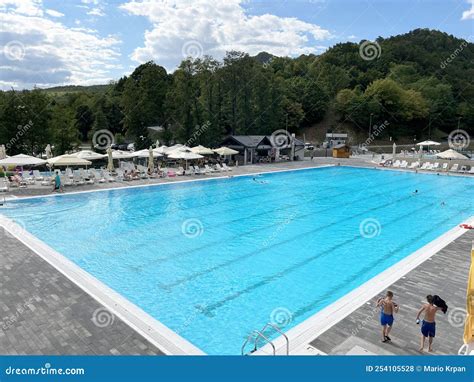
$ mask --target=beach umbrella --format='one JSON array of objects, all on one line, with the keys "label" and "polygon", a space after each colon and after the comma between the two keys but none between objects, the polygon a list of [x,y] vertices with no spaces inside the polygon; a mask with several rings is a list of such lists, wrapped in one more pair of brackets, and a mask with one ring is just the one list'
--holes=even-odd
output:
[{"label": "beach umbrella", "polygon": [[149,151],[148,168],[149,173],[153,173],[154,171],[154,154],[153,149],[150,145]]},{"label": "beach umbrella", "polygon": [[131,159],[135,156],[134,153],[128,152],[129,151],[116,150],[112,150],[112,158],[115,159]]},{"label": "beach umbrella", "polygon": [[46,161],[36,157],[23,154],[19,154],[14,156],[13,156],[0,160],[0,165],[9,166],[34,166],[41,165],[46,163]]},{"label": "beach umbrella", "polygon": [[192,152],[195,153],[202,155],[210,155],[214,154],[214,151],[212,149],[205,147],[201,145],[199,145],[192,148],[191,149]]},{"label": "beach umbrella", "polygon": [[85,159],[79,158],[77,156],[69,154],[64,154],[66,155],[62,155],[51,158],[47,160],[48,164],[58,167],[79,166],[87,166],[91,164],[92,162]]},{"label": "beach umbrella", "polygon": [[111,148],[110,146],[107,150],[107,154],[108,160],[107,169],[108,171],[113,172],[114,170],[113,157],[113,153]]},{"label": "beach umbrella", "polygon": [[428,140],[426,141],[425,141],[417,143],[417,146],[438,146],[442,144],[434,141]]},{"label": "beach umbrella", "polygon": [[188,160],[192,160],[201,159],[204,157],[202,155],[198,154],[192,152],[175,150],[175,151],[169,154],[168,155],[169,158],[174,159],[181,159],[185,160],[186,164],[186,170],[187,168],[187,164]]},{"label": "beach umbrella", "polygon": [[467,157],[460,153],[452,149],[449,149],[440,153],[436,154],[437,157],[443,159],[468,159]]},{"label": "beach umbrella", "polygon": [[167,149],[169,148],[165,145],[163,145],[163,146],[155,148],[154,151],[155,152],[159,154],[165,154]]},{"label": "beach umbrella", "polygon": [[391,157],[395,158],[396,156],[396,147],[397,147],[396,143],[393,143],[393,154],[392,152],[393,156]]},{"label": "beach umbrella", "polygon": [[102,159],[106,157],[108,155],[97,153],[91,150],[82,150],[71,155],[77,156],[75,157],[91,161],[96,160]]},{"label": "beach umbrella", "polygon": [[[150,149],[144,149],[134,152],[133,155],[134,157],[143,158],[149,158],[150,154]],[[153,157],[156,158],[163,156],[164,155],[156,151],[156,149],[151,148]]]},{"label": "beach umbrella", "polygon": [[0,145],[0,160],[3,159],[5,159],[7,157],[6,152],[5,146],[4,145]]},{"label": "beach umbrella", "polygon": [[49,159],[53,157],[51,146],[52,145],[48,144],[45,149],[46,158]]},{"label": "beach umbrella", "polygon": [[227,147],[222,147],[214,150],[213,151],[219,155],[223,156],[232,155],[238,154],[239,152],[235,150],[231,149]]}]

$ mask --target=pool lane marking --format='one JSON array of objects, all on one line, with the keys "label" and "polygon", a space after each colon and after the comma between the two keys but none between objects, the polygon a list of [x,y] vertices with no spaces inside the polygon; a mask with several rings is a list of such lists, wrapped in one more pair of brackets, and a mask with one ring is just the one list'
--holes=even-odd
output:
[{"label": "pool lane marking", "polygon": [[[147,263],[138,267],[134,267],[134,269],[139,270],[149,265],[173,260],[185,256],[191,255],[196,252],[216,245],[222,243],[222,239],[220,237],[219,240],[202,245],[199,247],[190,249],[186,251],[179,251],[165,257],[158,258],[151,260]],[[226,242],[228,240],[249,235],[257,231],[262,231],[274,228],[283,224],[286,219],[288,219],[284,216],[283,220],[260,228],[237,233],[225,238]],[[249,215],[232,220],[218,223],[220,225],[227,225],[270,214],[275,213],[275,210],[270,210],[265,212]],[[334,207],[330,206],[310,213],[300,214],[293,217],[292,221],[298,219],[309,217],[314,215],[315,213],[320,214],[334,209]],[[168,240],[180,238],[182,233],[169,236],[160,236],[158,240]],[[278,208],[278,211],[286,210],[300,206],[302,203],[297,203]],[[353,193],[353,189],[330,196],[332,197],[338,197]],[[311,202],[319,199],[321,196],[319,195],[304,201],[305,202]],[[348,204],[363,200],[367,197],[365,196],[359,199],[351,200]],[[216,214],[220,214],[229,211],[233,211],[235,207],[231,209],[217,212]],[[385,185],[400,183],[398,179],[392,182],[385,183]],[[377,196],[385,194],[386,191],[381,193],[373,195],[371,196]],[[330,189],[341,189],[341,187],[330,187]],[[206,214],[206,217],[214,215],[215,214]],[[182,218],[176,221],[182,222]]]},{"label": "pool lane marking", "polygon": [[[443,249],[448,245],[466,233],[466,230],[456,226],[443,234],[424,246],[377,275],[310,317],[301,323],[292,328],[285,333],[289,337],[290,343],[290,353],[304,350],[305,347],[325,332],[383,291]],[[273,342],[277,349],[277,354],[284,354],[286,345],[285,339],[280,335]],[[272,354],[272,349],[270,345],[266,345],[253,354],[257,355]],[[474,216],[466,220],[462,224],[474,225]]]},{"label": "pool lane marking", "polygon": [[13,221],[0,214],[0,225],[13,236],[70,280],[99,303],[110,311],[139,334],[167,355],[205,355],[203,351],[160,322],[118,293],[94,277],[74,263],[25,230]]},{"label": "pool lane marking", "polygon": [[[360,235],[356,235],[353,237],[349,238],[341,243],[338,243],[326,250],[318,254],[305,259],[272,275],[266,276],[261,280],[228,296],[227,297],[212,304],[207,305],[203,310],[203,314],[213,316],[213,311],[225,305],[227,302],[235,299],[258,288],[265,286],[271,282],[284,276],[289,273],[301,268],[314,261],[319,259],[332,252],[336,249],[360,239],[365,239]],[[428,203],[411,212],[420,212],[424,210],[429,206],[432,206],[436,203]],[[354,216],[354,217],[363,215],[367,215],[367,210],[361,213]],[[310,231],[312,232],[321,231],[322,227],[318,227],[317,229]],[[336,223],[332,223],[323,227],[328,228]],[[373,209],[371,211],[379,209],[385,206],[380,206]],[[391,220],[393,222],[399,220],[399,217]],[[296,236],[304,236],[309,233],[304,233]],[[399,202],[406,198],[401,198],[396,202]],[[278,247],[278,244],[273,245]],[[265,251],[269,248],[267,247]]]},{"label": "pool lane marking", "polygon": [[[163,288],[168,290],[171,288],[183,283],[202,276],[214,271],[220,268],[229,266],[230,265],[266,251],[275,247],[278,247],[285,243],[288,243],[295,240],[295,238],[304,237],[310,234],[346,221],[346,218],[341,218],[343,219],[332,221],[329,223],[321,225],[308,231],[299,234],[284,241],[279,241],[274,244],[268,246],[262,250],[262,248],[258,248],[255,250],[235,258],[226,261],[220,264],[218,264],[177,280],[172,283],[162,285]],[[352,217],[357,217],[365,215],[373,211],[386,207],[387,203],[383,204],[364,211]],[[398,199],[390,204],[393,205],[405,199],[412,197],[411,193],[409,196]],[[384,191],[371,196],[374,197],[384,195],[387,191]],[[318,211],[318,213],[333,209],[334,208],[326,208],[322,211]],[[304,215],[304,217],[312,216],[314,212]],[[413,184],[404,188],[409,189],[413,187]],[[345,204],[347,205],[351,204],[355,201],[351,201]],[[365,196],[358,200],[364,199],[367,197]]]}]

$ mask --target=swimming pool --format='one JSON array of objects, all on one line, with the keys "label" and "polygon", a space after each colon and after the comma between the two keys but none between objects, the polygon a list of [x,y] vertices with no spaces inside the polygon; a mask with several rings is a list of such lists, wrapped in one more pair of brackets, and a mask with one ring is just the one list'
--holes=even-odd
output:
[{"label": "swimming pool", "polygon": [[255,181],[250,177],[240,177],[32,199],[10,202],[0,212],[13,219],[47,244],[195,345],[210,354],[239,354],[242,343],[250,332],[271,321],[288,330],[474,214],[473,178],[453,177],[346,167],[324,168],[266,174]]}]

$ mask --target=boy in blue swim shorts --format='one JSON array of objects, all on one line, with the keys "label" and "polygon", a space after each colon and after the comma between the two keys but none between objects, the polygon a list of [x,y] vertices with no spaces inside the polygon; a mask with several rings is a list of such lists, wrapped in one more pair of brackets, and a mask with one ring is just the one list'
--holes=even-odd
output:
[{"label": "boy in blue swim shorts", "polygon": [[393,302],[393,292],[387,291],[385,298],[380,298],[377,302],[377,307],[381,306],[380,322],[382,326],[382,342],[387,342],[391,341],[389,334],[393,326],[394,318],[394,313],[398,312],[398,305]]},{"label": "boy in blue swim shorts", "polygon": [[421,342],[419,351],[421,352],[424,350],[426,337],[428,339],[429,347],[428,351],[432,353],[432,345],[436,332],[436,324],[435,320],[436,312],[443,309],[440,307],[436,307],[433,303],[433,296],[428,294],[427,299],[427,304],[424,304],[417,314],[416,319],[416,323],[419,324],[420,322],[419,316],[424,312],[424,318],[422,322],[421,331],[422,335],[421,338]]}]

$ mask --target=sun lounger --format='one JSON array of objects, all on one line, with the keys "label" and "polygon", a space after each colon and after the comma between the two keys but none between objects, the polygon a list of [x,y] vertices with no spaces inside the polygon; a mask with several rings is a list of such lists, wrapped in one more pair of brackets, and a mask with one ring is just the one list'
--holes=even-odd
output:
[{"label": "sun lounger", "polygon": [[228,164],[224,163],[223,162],[222,166],[224,169],[224,170],[228,171],[232,171],[232,168],[226,165]]},{"label": "sun lounger", "polygon": [[392,167],[395,168],[399,168],[401,164],[400,160],[396,160],[393,164]]},{"label": "sun lounger", "polygon": [[447,171],[448,169],[448,163],[443,163],[442,168],[440,168],[444,171]]},{"label": "sun lounger", "polygon": [[202,170],[199,166],[193,166],[195,174],[199,175],[203,175],[207,173],[206,172],[203,168]]},{"label": "sun lounger", "polygon": [[457,164],[457,163],[453,165],[449,171],[450,172],[458,172],[459,164]]},{"label": "sun lounger", "polygon": [[430,163],[429,162],[425,162],[425,164],[424,162],[420,168],[420,170],[426,170]]},{"label": "sun lounger", "polygon": [[471,166],[469,171],[466,172],[469,174],[474,174],[474,165],[472,166]]},{"label": "sun lounger", "polygon": [[419,167],[419,162],[417,161],[413,162],[407,167],[410,169],[415,169]]},{"label": "sun lounger", "polygon": [[466,173],[467,171],[467,166],[465,165],[463,165],[459,170],[460,173]]},{"label": "sun lounger", "polygon": [[227,171],[219,164],[216,164],[216,169],[221,172]]},{"label": "sun lounger", "polygon": [[400,165],[400,168],[407,168],[408,164],[408,162],[406,161],[402,161]]},{"label": "sun lounger", "polygon": [[439,167],[439,162],[436,162],[431,168],[430,170],[435,171],[439,170],[440,166]]},{"label": "sun lounger", "polygon": [[205,166],[204,166],[207,172],[210,173],[217,172],[219,171],[215,169],[206,164]]},{"label": "sun lounger", "polygon": [[3,183],[4,184],[0,185],[0,192],[8,192],[9,190],[9,182],[7,178],[5,178],[7,177],[3,178]]}]

